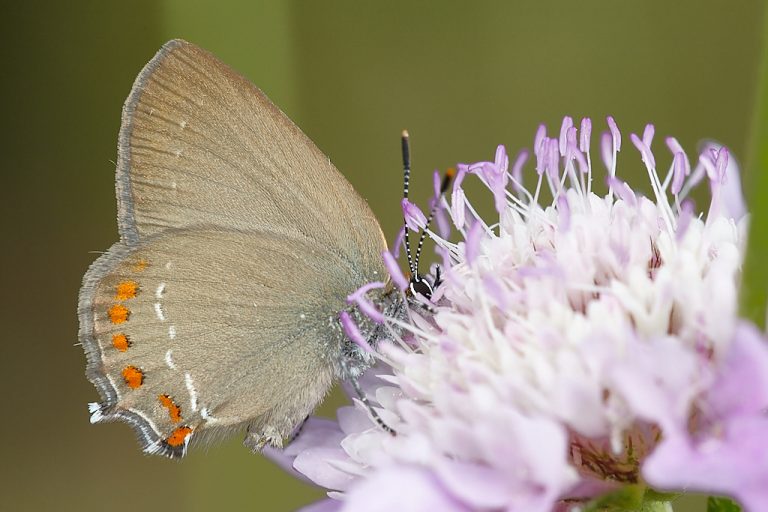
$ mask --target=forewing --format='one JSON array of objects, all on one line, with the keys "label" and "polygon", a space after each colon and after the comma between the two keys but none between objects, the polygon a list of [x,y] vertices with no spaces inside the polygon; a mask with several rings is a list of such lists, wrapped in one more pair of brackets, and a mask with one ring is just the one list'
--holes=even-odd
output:
[{"label": "forewing", "polygon": [[298,237],[278,236],[270,232],[230,230],[214,227],[165,231],[143,240],[136,248],[119,242],[93,264],[84,278],[79,307],[81,326],[80,337],[88,357],[88,378],[99,388],[103,402],[92,405],[93,421],[123,420],[135,427],[145,451],[174,456],[183,455],[188,441],[206,434],[229,431],[247,424],[261,428],[270,427],[284,435],[310,413],[331,386],[333,374],[329,358],[338,348],[331,347],[328,331],[332,315],[344,306],[345,296],[355,283],[344,260]]},{"label": "forewing", "polygon": [[119,142],[117,181],[120,229],[123,240],[129,244],[167,229],[206,224],[247,231],[267,231],[310,240],[345,259],[364,271],[376,267],[385,243],[378,224],[367,204],[315,145],[256,87],[205,50],[181,40],[174,40],[166,44],[140,73],[125,104]]}]

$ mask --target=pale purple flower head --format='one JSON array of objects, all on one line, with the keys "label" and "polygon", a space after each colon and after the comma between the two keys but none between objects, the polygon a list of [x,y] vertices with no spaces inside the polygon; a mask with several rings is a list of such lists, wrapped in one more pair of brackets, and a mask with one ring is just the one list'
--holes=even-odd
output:
[{"label": "pale purple flower head", "polygon": [[[595,172],[590,152],[592,121],[564,119],[558,137],[550,137],[542,126],[534,138],[535,172],[523,170],[529,152],[521,152],[510,169],[506,149],[499,145],[493,161],[460,165],[449,199],[436,200],[439,209],[453,223],[454,233],[427,231],[442,258],[442,284],[435,290],[430,307],[412,307],[406,322],[369,311],[372,320],[394,327],[392,339],[378,346],[379,363],[362,377],[361,386],[381,419],[398,433],[395,437],[380,429],[360,400],[338,410],[336,421],[312,418],[296,441],[281,452],[270,452],[286,468],[328,490],[329,499],[306,510],[379,511],[552,511],[584,506],[590,499],[627,484],[648,485],[659,491],[695,491],[733,496],[750,512],[768,510],[768,345],[765,334],[737,318],[737,298],[747,222],[736,162],[724,147],[706,143],[693,168],[677,139],[665,139],[669,153],[655,155],[652,149],[655,128],[648,124],[641,135],[631,134],[630,158],[638,158],[645,166],[652,193],[648,198],[636,192],[617,172],[622,136],[613,117],[599,140],[605,174]],[[478,179],[488,187],[498,218],[483,219],[462,191],[465,179]],[[687,195],[703,179],[710,185],[711,201],[708,210],[699,216]],[[424,229],[423,212],[405,201],[402,208],[410,229]],[[389,251],[384,259],[398,288],[406,290],[407,282]],[[373,283],[348,297],[367,312],[366,292],[382,283]],[[593,193],[593,181],[599,174],[609,187],[604,196]],[[352,322],[340,319],[352,340],[361,342]]]}]

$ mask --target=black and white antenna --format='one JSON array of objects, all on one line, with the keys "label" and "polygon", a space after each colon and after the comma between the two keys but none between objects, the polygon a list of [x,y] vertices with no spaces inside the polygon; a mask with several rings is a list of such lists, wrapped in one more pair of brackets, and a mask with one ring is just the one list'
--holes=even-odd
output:
[{"label": "black and white antenna", "polygon": [[[403,169],[403,198],[407,200],[409,197],[409,186],[411,166],[410,155],[409,134],[407,130],[403,130],[401,138]],[[411,280],[417,273],[417,267],[414,263],[411,252],[407,222],[404,214],[404,241],[409,269],[411,276]]]},{"label": "black and white antenna", "polygon": [[447,190],[455,174],[455,169],[449,167],[444,175],[440,187],[438,196],[435,198],[435,202],[432,206],[429,216],[427,219],[426,224],[421,234],[417,247],[415,261],[416,267],[418,271],[418,264],[425,239],[427,235],[427,231],[434,217],[439,206],[439,202],[442,196]]},{"label": "black and white antenna", "polygon": [[[422,231],[417,247],[415,260],[412,256],[409,237],[409,230],[404,216],[404,241],[410,274],[410,290],[412,294],[419,294],[429,299],[435,286],[440,283],[439,269],[432,285],[418,273],[418,268],[421,252],[427,235],[427,231],[439,205],[439,200],[448,188],[451,181],[455,174],[455,170],[451,168],[447,170],[443,178],[438,196],[433,204],[425,226]],[[408,131],[404,129],[401,139],[404,176],[403,181],[403,199],[409,199],[409,187],[411,166],[409,136]]]}]

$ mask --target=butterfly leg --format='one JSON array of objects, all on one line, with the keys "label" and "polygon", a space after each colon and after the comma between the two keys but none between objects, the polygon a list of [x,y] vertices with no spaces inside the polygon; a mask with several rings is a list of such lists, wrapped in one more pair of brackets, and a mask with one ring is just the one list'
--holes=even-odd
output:
[{"label": "butterfly leg", "polygon": [[258,430],[249,424],[243,444],[254,453],[261,452],[264,447],[268,445],[277,448],[282,448],[283,444],[283,440],[282,436],[276,428],[268,426]]},{"label": "butterfly leg", "polygon": [[367,397],[360,386],[356,378],[350,378],[349,380],[353,388],[361,401],[367,409],[373,419],[382,430],[394,436],[396,435],[396,431],[384,422],[378,413],[370,403]]}]

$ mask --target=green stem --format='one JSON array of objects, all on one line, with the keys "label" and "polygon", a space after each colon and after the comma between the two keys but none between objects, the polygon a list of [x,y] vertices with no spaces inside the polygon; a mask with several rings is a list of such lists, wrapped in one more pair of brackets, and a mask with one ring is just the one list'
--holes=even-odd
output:
[{"label": "green stem", "polygon": [[762,51],[755,107],[745,171],[745,180],[751,217],[747,252],[744,267],[741,294],[741,312],[743,316],[753,321],[761,328],[765,328],[766,314],[768,306],[768,47],[768,8],[764,8]]}]

